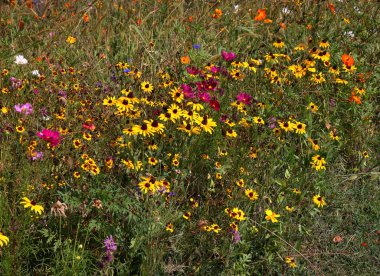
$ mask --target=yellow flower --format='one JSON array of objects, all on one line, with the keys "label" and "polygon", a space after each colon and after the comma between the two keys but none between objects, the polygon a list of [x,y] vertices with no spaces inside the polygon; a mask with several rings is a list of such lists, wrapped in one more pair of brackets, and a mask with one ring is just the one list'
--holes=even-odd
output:
[{"label": "yellow flower", "polygon": [[212,230],[213,231],[216,233],[220,233],[218,232],[222,229],[216,224],[213,224],[210,226]]},{"label": "yellow flower", "polygon": [[245,192],[246,196],[252,201],[259,199],[258,198],[258,194],[255,190],[251,189],[246,189]]},{"label": "yellow flower", "polygon": [[273,223],[274,223],[278,222],[277,218],[281,216],[278,214],[277,214],[269,209],[266,209],[265,212],[266,216],[265,218],[268,222],[269,220]]},{"label": "yellow flower", "polygon": [[332,140],[334,140],[338,141],[340,138],[334,131],[330,131],[329,135]]},{"label": "yellow flower", "polygon": [[24,205],[24,208],[28,208],[30,207],[32,211],[41,215],[44,210],[43,206],[39,205],[37,205],[32,199],[32,201],[26,197],[22,197],[23,201],[19,202],[23,205]]},{"label": "yellow flower", "polygon": [[8,245],[9,242],[9,238],[8,237],[4,235],[0,232],[0,247],[3,247],[4,245]]},{"label": "yellow flower", "polygon": [[168,223],[166,226],[166,231],[168,231],[172,233],[174,231],[174,227],[172,223]]},{"label": "yellow flower", "polygon": [[294,258],[292,257],[287,257],[286,256],[285,261],[288,265],[290,268],[294,268],[298,266],[297,265]]},{"label": "yellow flower", "polygon": [[75,43],[77,39],[76,38],[72,36],[68,36],[66,40],[66,42],[70,44],[74,44]]},{"label": "yellow flower", "polygon": [[307,108],[307,110],[309,110],[314,113],[317,111],[318,111],[318,106],[316,105],[312,102],[310,102]]},{"label": "yellow flower", "polygon": [[318,194],[319,195],[315,195],[313,198],[313,202],[320,208],[326,205],[326,202],[325,202],[323,197]]}]

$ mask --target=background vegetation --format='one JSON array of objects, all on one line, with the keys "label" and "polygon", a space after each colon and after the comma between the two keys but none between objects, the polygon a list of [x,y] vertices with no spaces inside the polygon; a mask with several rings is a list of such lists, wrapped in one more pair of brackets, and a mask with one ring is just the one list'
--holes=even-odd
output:
[{"label": "background vegetation", "polygon": [[[379,131],[379,4],[375,1],[228,1],[135,0],[129,1],[4,1],[0,5],[0,242],[0,274],[5,275],[211,275],[315,275],[379,275],[380,210]],[[149,121],[147,132],[142,128],[145,119],[163,123],[164,131],[153,131]],[[181,118],[165,121],[160,115],[173,112],[173,103],[180,109]],[[310,164],[317,154],[326,160],[325,169],[317,170]],[[281,123],[305,124],[305,133],[296,133],[296,126],[287,131]],[[59,132],[58,144],[54,146],[54,136],[41,136],[43,128]],[[16,105],[31,103],[33,112],[17,111]],[[134,100],[133,107],[119,107],[130,89],[129,104]],[[341,58],[344,53],[353,58],[354,65],[348,67]],[[179,99],[190,86],[196,98]],[[297,77],[290,68],[299,64],[302,77]],[[144,177],[155,185],[144,192]],[[236,53],[235,59],[221,56],[222,51]],[[320,71],[326,81],[318,84],[315,77]],[[244,212],[243,216],[227,214],[236,208]],[[258,199],[249,198],[248,188],[258,193]],[[266,210],[270,210],[281,216],[271,220]],[[199,113],[199,117],[188,118],[190,110]],[[211,98],[205,101],[200,93],[207,93]],[[186,133],[186,124],[191,124],[191,134]],[[248,94],[245,104],[241,93]]]}]

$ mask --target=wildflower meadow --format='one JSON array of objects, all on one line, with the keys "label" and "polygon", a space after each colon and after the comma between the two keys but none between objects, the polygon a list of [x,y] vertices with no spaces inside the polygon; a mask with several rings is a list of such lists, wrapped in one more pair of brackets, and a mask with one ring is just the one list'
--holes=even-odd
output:
[{"label": "wildflower meadow", "polygon": [[379,104],[380,6],[377,1],[351,0],[265,0],[261,1],[199,0],[75,0],[59,1],[37,0],[2,0],[0,7],[0,275],[380,275],[380,221]]}]

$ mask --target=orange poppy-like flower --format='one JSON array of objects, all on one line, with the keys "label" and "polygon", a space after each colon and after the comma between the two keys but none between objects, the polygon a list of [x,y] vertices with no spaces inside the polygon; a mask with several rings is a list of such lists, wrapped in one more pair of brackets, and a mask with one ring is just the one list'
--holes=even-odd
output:
[{"label": "orange poppy-like flower", "polygon": [[188,22],[191,23],[192,23],[194,19],[193,16],[188,16]]},{"label": "orange poppy-like flower", "polygon": [[355,62],[354,61],[353,57],[351,57],[351,56],[347,54],[343,54],[341,57],[341,58],[343,62],[346,66],[353,66]]},{"label": "orange poppy-like flower", "polygon": [[89,14],[85,13],[82,18],[84,19],[82,20],[86,23],[90,21],[90,17]]},{"label": "orange poppy-like flower", "polygon": [[282,22],[279,23],[281,29],[286,30],[287,26],[286,28],[286,25]]},{"label": "orange poppy-like flower", "polygon": [[190,57],[188,56],[182,56],[180,60],[182,64],[190,64]]},{"label": "orange poppy-like flower", "polygon": [[361,99],[358,95],[357,97],[354,91],[353,93],[352,91],[351,96],[349,99],[349,102],[355,102],[357,104],[361,104],[362,102],[361,103]]},{"label": "orange poppy-like flower", "polygon": [[329,3],[328,6],[332,13],[335,14],[336,13],[334,4],[333,3]]},{"label": "orange poppy-like flower", "polygon": [[215,9],[213,15],[212,13],[212,18],[217,19],[221,17],[223,13],[222,14],[222,10],[218,9]]},{"label": "orange poppy-like flower", "polygon": [[266,10],[264,9],[258,9],[257,14],[254,19],[254,20],[259,21],[265,20],[266,18]]}]

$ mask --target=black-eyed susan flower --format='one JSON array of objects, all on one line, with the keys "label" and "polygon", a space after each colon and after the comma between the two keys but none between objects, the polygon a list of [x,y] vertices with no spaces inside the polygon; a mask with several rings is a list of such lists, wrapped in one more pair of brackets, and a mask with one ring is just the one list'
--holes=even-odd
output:
[{"label": "black-eyed susan flower", "polygon": [[264,125],[265,124],[264,120],[260,117],[258,116],[257,116],[253,117],[254,124],[255,123],[260,125]]},{"label": "black-eyed susan flower", "polygon": [[318,208],[321,208],[325,206],[326,204],[326,203],[323,197],[318,194],[314,196],[313,197],[313,201],[315,205],[317,205]]},{"label": "black-eyed susan flower", "polygon": [[168,223],[166,226],[165,230],[172,233],[174,231],[174,227],[172,223]]},{"label": "black-eyed susan flower", "polygon": [[25,208],[31,208],[31,210],[40,215],[41,215],[44,210],[43,206],[36,204],[36,202],[27,198],[28,197],[23,197],[22,200],[24,200],[20,202],[24,207]]},{"label": "black-eyed susan flower", "polygon": [[286,131],[286,132],[293,131],[293,126],[291,122],[289,121],[285,122],[281,121],[277,122],[279,123],[280,128]]},{"label": "black-eyed susan flower", "polygon": [[92,140],[92,135],[89,133],[86,132],[82,134],[84,135],[82,136],[83,138],[84,139],[88,141]]},{"label": "black-eyed susan flower", "polygon": [[329,137],[333,140],[337,140],[336,141],[340,140],[340,138],[334,131],[330,131],[329,133]]},{"label": "black-eyed susan flower", "polygon": [[266,215],[265,218],[267,221],[271,221],[273,223],[277,223],[278,221],[277,217],[278,219],[280,216],[281,215],[277,214],[271,210],[270,209],[266,209],[265,212]]},{"label": "black-eyed susan flower", "polygon": [[22,126],[16,126],[16,131],[19,133],[23,133],[25,130],[26,129]]},{"label": "black-eyed susan flower", "polygon": [[9,238],[6,236],[1,232],[0,233],[0,247],[2,247],[6,245],[8,245],[9,241]]},{"label": "black-eyed susan flower", "polygon": [[293,188],[292,192],[296,194],[301,194],[301,190],[297,188]]},{"label": "black-eyed susan flower", "polygon": [[210,118],[206,115],[205,115],[199,126],[203,129],[202,130],[211,134],[212,134],[213,131],[217,124],[216,123],[212,118]]},{"label": "black-eyed susan flower", "polygon": [[187,220],[189,220],[191,217],[191,212],[186,212],[183,214],[183,218]]},{"label": "black-eyed susan flower", "polygon": [[140,86],[143,91],[147,93],[151,93],[152,92],[154,88],[152,84],[151,83],[147,81],[143,81]]},{"label": "black-eyed susan flower", "polygon": [[273,44],[274,47],[277,48],[281,48],[285,47],[285,43],[280,39],[277,39]]},{"label": "black-eyed susan flower", "polygon": [[311,78],[311,82],[312,81],[316,84],[320,84],[326,81],[326,80],[323,75],[321,71],[320,73],[316,74],[313,74]]},{"label": "black-eyed susan flower", "polygon": [[307,110],[309,110],[314,113],[318,111],[318,106],[312,102],[310,102],[307,108]]},{"label": "black-eyed susan flower", "polygon": [[148,159],[148,163],[153,166],[155,166],[158,162],[158,160],[157,159],[153,157],[149,157]]},{"label": "black-eyed susan flower", "polygon": [[219,225],[215,224],[213,224],[209,227],[211,228],[213,232],[218,233],[221,231],[221,227],[220,229]]},{"label": "black-eyed susan flower", "polygon": [[295,207],[291,207],[287,205],[285,208],[287,210],[285,211],[292,212],[295,210]]},{"label": "black-eyed susan flower", "polygon": [[286,257],[285,259],[285,263],[291,268],[296,268],[297,266],[295,259],[292,257]]},{"label": "black-eyed susan flower", "polygon": [[246,189],[245,191],[245,195],[252,201],[257,200],[258,198],[258,194],[255,190],[251,189]]},{"label": "black-eyed susan flower", "polygon": [[245,183],[244,179],[240,179],[236,181],[236,185],[240,187],[244,187]]},{"label": "black-eyed susan flower", "polygon": [[141,191],[145,194],[149,192],[154,193],[156,190],[156,181],[157,181],[155,177],[151,176],[149,177],[141,177],[142,181],[138,185]]},{"label": "black-eyed susan flower", "polygon": [[362,154],[362,155],[364,158],[368,158],[369,156],[369,155],[367,151],[363,151]]},{"label": "black-eyed susan flower", "polygon": [[311,143],[313,150],[317,151],[320,150],[320,146],[318,140],[310,138],[308,138],[308,141]]},{"label": "black-eyed susan flower", "polygon": [[321,40],[319,43],[319,47],[324,48],[325,48],[325,49],[330,47],[330,46],[329,42],[325,39]]},{"label": "black-eyed susan flower", "polygon": [[144,123],[140,125],[135,125],[132,127],[133,133],[133,134],[137,135],[141,135],[145,137],[146,136],[152,136],[154,133],[151,126],[149,124],[145,123]]},{"label": "black-eyed susan flower", "polygon": [[230,208],[226,208],[225,211],[230,217],[235,219],[239,221],[241,221],[246,220],[245,213],[240,209],[236,207],[231,210]]},{"label": "black-eyed susan flower", "polygon": [[226,136],[232,138],[236,138],[237,136],[237,135],[236,131],[232,129],[228,129],[226,132]]},{"label": "black-eyed susan flower", "polygon": [[81,147],[82,145],[82,144],[81,140],[77,139],[76,138],[73,142],[73,145],[75,149],[77,149]]},{"label": "black-eyed susan flower", "polygon": [[296,122],[292,124],[293,126],[294,131],[298,134],[305,134],[306,132],[306,124],[299,122],[296,121]]},{"label": "black-eyed susan flower", "polygon": [[314,167],[317,171],[324,170],[327,168],[325,166],[327,162],[325,160],[322,156],[318,155],[314,155],[312,158],[312,161],[310,163],[312,166],[313,169]]}]

